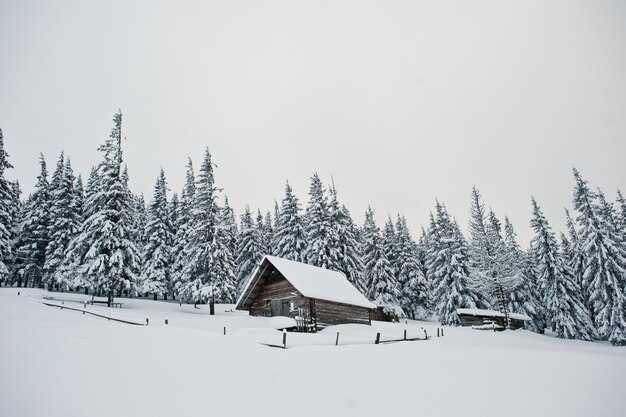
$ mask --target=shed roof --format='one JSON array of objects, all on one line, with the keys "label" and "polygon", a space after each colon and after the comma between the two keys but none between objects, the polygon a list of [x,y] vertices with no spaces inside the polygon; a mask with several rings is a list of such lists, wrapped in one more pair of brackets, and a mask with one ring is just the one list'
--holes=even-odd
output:
[{"label": "shed roof", "polygon": [[[496,317],[505,317],[505,314],[499,311],[480,309],[476,309],[460,308],[456,310],[457,314],[462,314],[475,316]],[[524,314],[516,313],[508,313],[510,319],[514,319],[524,321],[530,321],[531,319],[530,317]]]},{"label": "shed roof", "polygon": [[257,282],[257,278],[261,273],[261,267],[266,260],[277,269],[283,277],[289,281],[303,296],[311,298],[364,307],[373,309],[377,307],[355,288],[347,279],[343,273],[277,257],[266,255],[256,271],[249,279],[237,303],[237,308],[241,307]]}]

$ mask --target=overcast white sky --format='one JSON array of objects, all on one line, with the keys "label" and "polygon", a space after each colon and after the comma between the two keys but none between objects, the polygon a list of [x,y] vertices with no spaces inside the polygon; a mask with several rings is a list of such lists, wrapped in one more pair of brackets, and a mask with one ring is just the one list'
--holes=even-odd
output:
[{"label": "overcast white sky", "polygon": [[205,145],[213,152],[217,184],[225,189],[238,215],[247,204],[268,211],[282,197],[286,178],[305,203],[310,175],[316,170],[327,183],[333,174],[341,198],[360,224],[369,203],[383,222],[387,214],[404,213],[416,237],[437,197],[447,205],[463,226],[467,224],[471,186],[475,183],[498,215],[509,214],[525,247],[529,239],[530,195],[534,195],[557,230],[563,227],[563,206],[571,203],[573,165],[614,199],[616,187],[626,190],[626,1],[240,1],[0,1],[0,123],[14,168],[7,176],[19,179],[26,194],[36,182],[38,152],[44,152],[51,170],[62,149],[71,157],[74,168],[85,176],[100,157],[96,148],[109,135],[112,115],[119,106],[124,113],[125,153],[133,190],[149,197],[160,167],[164,167],[172,191],[182,188],[186,156],[191,156],[198,166]]}]

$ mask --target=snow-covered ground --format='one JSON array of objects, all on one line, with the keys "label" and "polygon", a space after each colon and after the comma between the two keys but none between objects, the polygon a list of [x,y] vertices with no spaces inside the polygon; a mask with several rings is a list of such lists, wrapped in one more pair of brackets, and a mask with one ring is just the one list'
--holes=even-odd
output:
[{"label": "snow-covered ground", "polygon": [[[436,338],[437,322],[375,323],[372,327],[355,325],[335,326],[317,334],[287,334],[288,350],[272,348],[260,343],[281,344],[284,319],[251,317],[244,313],[231,311],[233,306],[218,306],[216,316],[208,315],[208,306],[199,307],[140,299],[119,299],[125,304],[121,310],[89,305],[86,310],[143,323],[149,316],[150,326],[134,326],[40,304],[43,296],[54,297],[68,307],[83,308],[84,295],[53,293],[30,289],[2,288],[0,292],[0,415],[9,417],[32,416],[190,416],[194,415],[263,416],[288,415],[303,416],[625,416],[626,349],[598,343],[561,340],[524,331],[495,332],[445,327],[445,337]],[[401,338],[406,328],[408,337],[422,336],[425,328],[431,340],[374,345],[375,331],[380,330],[382,340]],[[340,334],[339,347],[334,346],[337,330]]]}]

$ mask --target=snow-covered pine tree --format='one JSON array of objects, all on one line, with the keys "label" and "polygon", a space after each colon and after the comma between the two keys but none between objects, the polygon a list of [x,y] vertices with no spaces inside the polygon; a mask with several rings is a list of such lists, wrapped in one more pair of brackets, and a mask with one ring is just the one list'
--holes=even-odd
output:
[{"label": "snow-covered pine tree", "polygon": [[48,228],[50,220],[49,207],[50,209],[50,194],[46,164],[45,160],[42,154],[40,156],[40,173],[34,190],[29,199],[29,204],[24,207],[26,210],[22,219],[22,241],[20,245],[18,256],[19,260],[23,263],[20,267],[22,277],[26,285],[31,286],[43,286],[44,267],[46,250],[49,240],[49,233]]},{"label": "snow-covered pine tree", "polygon": [[[626,321],[624,309],[624,285],[626,274],[626,252],[623,237],[618,228],[612,208],[601,193],[595,193],[589,190],[586,182],[574,168],[574,175],[576,184],[574,194],[574,205],[579,214],[577,219],[580,226],[580,235],[582,251],[585,261],[584,265],[583,282],[587,291],[589,308],[599,335],[603,339],[608,339],[613,345],[626,345]],[[599,199],[599,204],[594,201]]]},{"label": "snow-covered pine tree", "polygon": [[140,266],[140,255],[132,239],[132,223],[133,206],[132,195],[129,190],[127,172],[122,163],[121,133],[122,115],[120,111],[113,116],[114,125],[109,138],[98,149],[104,156],[98,167],[98,192],[92,193],[85,205],[98,208],[82,225],[80,233],[70,246],[65,259],[75,260],[77,265],[76,273],[86,275],[93,285],[95,290],[106,295],[110,304],[113,300],[114,291],[134,290]]},{"label": "snow-covered pine tree", "polygon": [[257,233],[260,239],[261,249],[262,254],[264,255],[269,253],[268,241],[266,240],[267,236],[266,229],[263,216],[259,208],[257,210],[255,226],[257,230]]},{"label": "snow-covered pine tree", "polygon": [[394,272],[394,276],[397,277],[396,262],[396,244],[397,246],[396,237],[396,231],[392,220],[390,216],[388,216],[383,229],[382,233],[383,243],[383,247],[387,258],[391,264]]},{"label": "snow-covered pine tree", "polygon": [[468,245],[458,226],[455,221],[451,220],[444,205],[436,201],[436,216],[431,216],[431,225],[429,231],[427,254],[426,254],[428,274],[432,281],[435,310],[441,324],[458,326],[460,322],[456,310],[460,308],[477,308],[478,296],[468,287],[467,282],[470,273],[469,264]]},{"label": "snow-covered pine tree", "polygon": [[398,284],[395,279],[392,266],[387,258],[383,245],[383,238],[380,229],[375,223],[373,210],[368,206],[365,216],[365,222],[362,229],[363,239],[363,251],[364,273],[368,281],[368,298],[388,315],[404,318],[405,314],[400,305]]},{"label": "snow-covered pine tree", "polygon": [[396,265],[397,280],[401,288],[400,295],[400,302],[403,309],[410,319],[425,319],[431,315],[432,307],[429,286],[419,262],[418,249],[409,232],[404,216],[398,215],[395,230],[395,251],[396,257],[395,261]]},{"label": "snow-covered pine tree", "polygon": [[229,250],[233,255],[234,259],[236,259],[237,249],[237,242],[238,228],[237,223],[235,217],[234,210],[230,207],[229,202],[228,196],[225,195],[224,200],[224,205],[221,210],[222,214],[221,216],[223,224],[224,230],[226,234],[227,245]]},{"label": "snow-covered pine tree", "polygon": [[617,189],[617,201],[618,207],[617,220],[620,230],[624,233],[626,233],[626,201],[623,196],[621,190]]},{"label": "snow-covered pine tree", "polygon": [[[63,290],[71,287],[72,282],[68,280],[68,276],[58,271],[64,261],[66,252],[72,239],[77,235],[80,227],[80,214],[73,211],[79,209],[75,206],[76,200],[75,179],[69,157],[65,163],[60,159],[51,184],[51,205],[50,209],[51,219],[49,229],[50,240],[46,249],[45,274],[45,281],[49,288],[56,287]],[[60,171],[60,180],[55,178]]]},{"label": "snow-covered pine tree", "polygon": [[306,210],[305,223],[305,228],[306,244],[305,255],[306,263],[320,267],[327,268],[329,263],[329,254],[331,243],[330,231],[328,216],[328,202],[321,180],[316,172],[311,179],[309,191],[309,202]]},{"label": "snow-covered pine tree", "polygon": [[517,242],[516,235],[512,224],[509,219],[505,215],[505,233],[504,242],[509,252],[508,258],[511,263],[513,268],[519,270],[519,284],[509,292],[507,299],[507,308],[509,312],[525,314],[531,318],[530,322],[525,323],[525,327],[529,330],[539,333],[543,333],[545,328],[544,316],[540,301],[540,295],[537,288],[536,281],[537,276],[528,256],[526,255]]},{"label": "snow-covered pine tree", "polygon": [[186,169],[186,182],[182,192],[175,224],[174,223],[175,233],[172,254],[173,265],[171,270],[172,284],[174,290],[174,294],[190,301],[191,295],[184,292],[187,287],[188,277],[184,273],[184,269],[185,263],[188,257],[186,250],[193,219],[192,216],[192,209],[196,191],[195,178],[192,161],[189,157]]},{"label": "snow-covered pine tree", "polygon": [[21,194],[21,189],[18,180],[14,182],[8,182],[9,188],[10,188],[12,201],[9,214],[11,219],[9,232],[10,236],[9,242],[10,246],[10,255],[6,260],[5,264],[8,268],[9,273],[8,280],[11,285],[15,284],[18,278],[16,266],[17,266],[17,247],[22,235],[21,213],[23,204],[20,198]]},{"label": "snow-covered pine tree", "polygon": [[173,236],[173,232],[167,199],[167,187],[165,174],[162,168],[154,186],[154,196],[149,205],[145,233],[146,242],[143,248],[142,262],[141,281],[139,292],[145,294],[152,294],[155,301],[159,295],[167,296],[167,292],[170,286],[171,248]]},{"label": "snow-covered pine tree", "polygon": [[508,258],[509,254],[501,236],[501,224],[493,212],[485,213],[479,190],[473,186],[471,201],[470,214],[470,230],[469,253],[471,262],[470,273],[468,284],[481,295],[480,307],[492,307],[506,313],[507,293],[517,286],[519,278],[519,270],[515,269]]},{"label": "snow-covered pine tree", "polygon": [[11,260],[11,231],[13,227],[15,212],[15,191],[11,183],[5,177],[5,170],[13,167],[8,161],[8,155],[4,148],[3,132],[0,128],[0,284],[4,281],[8,279],[9,271],[9,267]]},{"label": "snow-covered pine tree", "polygon": [[257,267],[264,256],[262,240],[258,227],[254,224],[250,210],[247,205],[244,212],[241,216],[240,230],[237,241],[236,275],[237,279],[237,289],[236,293],[237,297],[241,294],[248,280]]},{"label": "snow-covered pine tree", "polygon": [[546,308],[547,318],[547,324],[557,337],[571,339],[592,340],[598,336],[587,309],[583,303],[579,288],[576,283],[573,273],[563,260],[553,233],[543,213],[534,199],[532,199],[533,215],[530,224],[535,234],[531,242],[531,252],[537,268],[540,290],[543,295],[543,304]]},{"label": "snow-covered pine tree", "polygon": [[234,263],[233,256],[228,249],[227,234],[222,230],[221,211],[217,203],[217,194],[218,190],[215,186],[213,167],[211,160],[211,155],[207,147],[196,183],[196,190],[191,213],[192,219],[188,240],[184,252],[186,260],[182,271],[186,286],[182,293],[186,299],[196,301],[231,301],[234,295],[235,289]]},{"label": "snow-covered pine tree", "polygon": [[329,190],[330,194],[330,198],[328,206],[328,218],[330,229],[333,232],[330,234],[331,242],[329,246],[329,258],[328,269],[330,269],[342,272],[351,283],[365,295],[367,289],[362,287],[362,277],[364,266],[363,266],[360,242],[358,240],[356,227],[347,208],[339,203],[337,196],[337,191],[333,183]]},{"label": "snow-covered pine tree", "polygon": [[272,241],[273,255],[283,258],[299,262],[305,262],[304,252],[306,248],[303,223],[300,212],[299,202],[288,182],[286,182],[285,189],[285,195],[282,201],[282,206],[279,214],[276,220],[276,226]]},{"label": "snow-covered pine tree", "polygon": [[171,223],[173,227],[178,223],[177,218],[179,211],[180,200],[177,192],[174,192],[170,201],[168,205],[168,210],[170,222]]},{"label": "snow-covered pine tree", "polygon": [[263,227],[263,240],[265,248],[265,254],[270,254],[273,252],[272,243],[273,234],[274,234],[273,222],[270,211],[267,211],[264,218]]}]

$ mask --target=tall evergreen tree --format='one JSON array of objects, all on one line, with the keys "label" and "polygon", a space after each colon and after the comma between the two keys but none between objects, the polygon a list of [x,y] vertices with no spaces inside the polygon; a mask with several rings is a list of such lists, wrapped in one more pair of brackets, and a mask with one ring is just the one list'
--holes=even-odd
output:
[{"label": "tall evergreen tree", "polygon": [[445,325],[459,325],[460,321],[456,310],[460,308],[477,308],[478,295],[468,287],[467,283],[469,275],[469,263],[468,246],[456,222],[451,220],[444,205],[436,202],[436,216],[431,216],[431,225],[429,230],[428,245],[426,257],[429,277],[432,281],[435,310],[440,322]]},{"label": "tall evergreen tree", "polygon": [[193,219],[192,209],[196,191],[195,178],[192,161],[189,157],[186,169],[186,182],[182,192],[178,212],[174,226],[175,230],[172,252],[173,265],[171,273],[174,292],[177,296],[182,294],[183,298],[191,299],[190,295],[184,293],[188,283],[189,277],[184,274],[184,268],[188,255],[186,251]]},{"label": "tall evergreen tree", "polygon": [[394,316],[401,317],[405,316],[398,299],[400,290],[394,276],[392,265],[387,258],[383,245],[383,238],[381,232],[374,219],[374,211],[369,207],[365,214],[365,222],[362,230],[364,247],[363,250],[363,258],[365,270],[365,274],[368,279],[368,295],[369,299],[386,313]]},{"label": "tall evergreen tree", "polygon": [[149,206],[145,231],[146,243],[143,249],[142,264],[142,280],[139,292],[146,294],[153,294],[155,301],[158,295],[167,295],[170,285],[171,251],[173,231],[167,198],[167,186],[164,172],[162,168],[154,186],[154,196]]},{"label": "tall evergreen tree", "polygon": [[236,274],[237,280],[237,296],[239,296],[251,275],[255,270],[264,256],[263,250],[262,237],[258,228],[253,222],[251,212],[247,205],[244,212],[241,216],[240,231],[237,242]]},{"label": "tall evergreen tree", "polygon": [[328,211],[328,201],[321,180],[316,172],[311,179],[309,191],[309,202],[306,211],[305,224],[306,245],[305,258],[307,263],[319,267],[327,268],[329,264],[329,260],[331,244],[331,231],[329,226]]},{"label": "tall evergreen tree", "polygon": [[581,295],[572,272],[563,260],[553,233],[543,213],[534,199],[532,199],[533,215],[530,224],[535,233],[531,243],[531,251],[538,270],[540,288],[544,298],[543,302],[547,313],[547,323],[556,336],[562,338],[588,340],[594,339],[597,335],[587,309],[582,301]]},{"label": "tall evergreen tree", "polygon": [[300,207],[298,199],[294,194],[292,189],[288,182],[286,182],[285,189],[285,195],[282,201],[282,207],[276,219],[276,226],[272,241],[273,255],[283,258],[299,262],[305,262],[304,252],[306,248],[304,227],[302,218],[300,212]]},{"label": "tall evergreen tree", "polygon": [[530,317],[531,321],[525,324],[526,328],[538,333],[543,333],[545,328],[544,312],[540,300],[541,297],[537,287],[537,276],[535,268],[528,256],[523,251],[517,242],[516,235],[512,224],[505,215],[505,234],[504,241],[509,253],[508,260],[512,263],[512,267],[519,271],[519,284],[509,292],[507,300],[508,304],[507,307],[510,312],[524,314]]},{"label": "tall evergreen tree", "polygon": [[109,138],[98,148],[104,157],[98,167],[98,191],[91,190],[86,206],[98,209],[84,221],[79,234],[71,243],[65,259],[73,262],[76,268],[75,273],[87,275],[96,290],[108,296],[109,306],[113,299],[114,291],[127,290],[134,290],[140,266],[140,255],[132,239],[132,219],[133,209],[132,195],[128,188],[128,178],[126,169],[122,165],[122,116],[121,111],[113,116],[114,125]]},{"label": "tall evergreen tree", "polygon": [[4,148],[3,131],[0,128],[0,283],[8,279],[9,271],[8,265],[11,263],[11,231],[13,227],[14,218],[16,214],[15,199],[15,190],[12,183],[5,179],[5,171],[13,167],[8,161],[8,154]]},{"label": "tall evergreen tree", "polygon": [[29,204],[25,206],[26,210],[22,219],[22,239],[19,249],[18,257],[21,264],[19,268],[20,274],[27,285],[32,286],[42,286],[43,282],[46,248],[49,242],[49,232],[48,228],[50,221],[50,216],[49,212],[50,204],[50,194],[47,169],[44,157],[40,154],[40,172],[34,191],[29,199]]},{"label": "tall evergreen tree", "polygon": [[411,237],[406,223],[406,219],[402,216],[398,216],[395,229],[396,233],[395,251],[396,255],[396,264],[395,268],[397,275],[397,280],[401,288],[400,302],[403,309],[410,318],[417,319],[424,319],[430,316],[432,308],[429,285],[419,262],[418,250],[417,246]]},{"label": "tall evergreen tree", "polygon": [[[626,253],[622,237],[618,230],[612,210],[601,193],[595,193],[590,190],[585,180],[580,175],[574,168],[574,176],[576,184],[574,194],[574,206],[579,213],[578,220],[580,228],[580,233],[585,261],[584,265],[583,282],[587,291],[588,301],[594,323],[601,338],[609,340],[613,345],[626,345],[626,321],[624,309],[624,278],[626,274]],[[596,199],[600,199],[600,204],[596,203]]]},{"label": "tall evergreen tree", "polygon": [[183,294],[184,298],[195,301],[211,301],[215,300],[228,301],[232,300],[235,291],[234,262],[228,249],[227,234],[222,229],[220,210],[217,203],[217,194],[218,190],[215,185],[213,167],[210,153],[207,147],[196,185],[196,190],[191,212],[192,220],[188,240],[184,251],[186,258],[182,273],[186,284]]},{"label": "tall evergreen tree", "polygon": [[330,189],[330,198],[328,208],[328,218],[330,229],[333,232],[330,234],[331,242],[329,246],[330,252],[328,268],[334,270],[342,272],[351,283],[363,293],[366,293],[366,288],[362,287],[364,266],[362,260],[361,246],[357,234],[357,228],[353,221],[347,208],[339,203],[337,196],[337,191],[333,183]]},{"label": "tall evergreen tree", "polygon": [[63,160],[60,160],[51,184],[51,201],[50,206],[51,220],[48,228],[50,239],[46,249],[45,274],[45,281],[49,287],[54,286],[66,289],[72,285],[65,274],[57,273],[64,260],[66,252],[72,239],[77,235],[80,227],[80,215],[74,211],[79,208],[75,206],[76,201],[75,179],[69,157],[63,166]]}]

